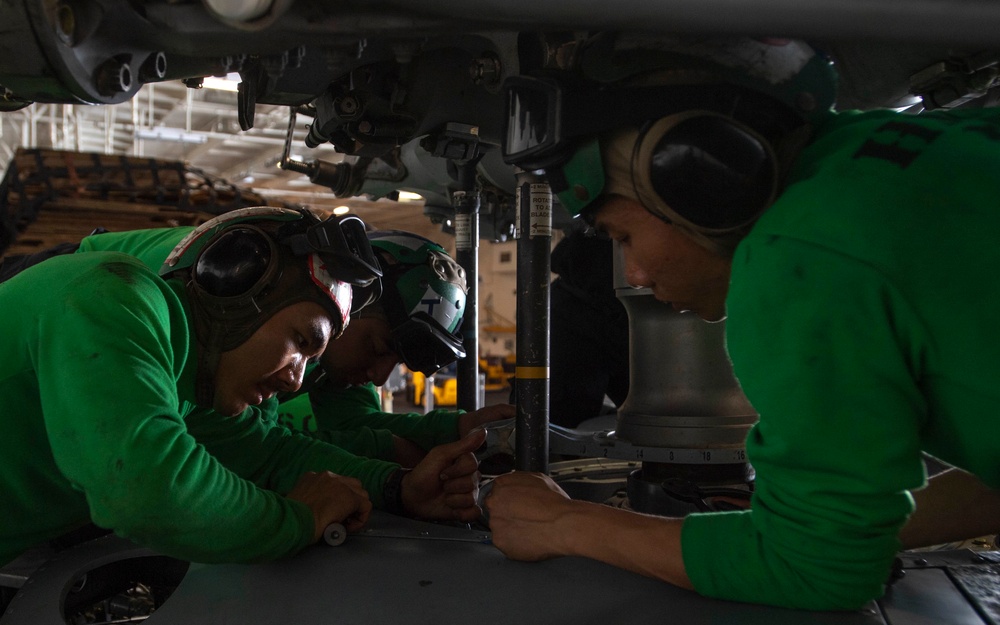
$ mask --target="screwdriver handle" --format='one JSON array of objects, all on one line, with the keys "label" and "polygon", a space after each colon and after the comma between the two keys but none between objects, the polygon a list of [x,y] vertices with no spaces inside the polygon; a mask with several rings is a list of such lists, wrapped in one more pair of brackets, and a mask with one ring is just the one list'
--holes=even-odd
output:
[{"label": "screwdriver handle", "polygon": [[330,523],[325,529],[323,533],[323,539],[326,544],[330,546],[337,546],[342,544],[346,540],[347,532],[343,524],[337,523]]}]

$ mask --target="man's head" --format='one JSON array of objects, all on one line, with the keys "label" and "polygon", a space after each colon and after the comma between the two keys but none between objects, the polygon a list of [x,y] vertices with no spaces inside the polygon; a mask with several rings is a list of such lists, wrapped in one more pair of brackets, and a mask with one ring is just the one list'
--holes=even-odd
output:
[{"label": "man's head", "polygon": [[722,318],[731,252],[777,196],[794,155],[808,136],[812,126],[830,115],[836,85],[830,64],[804,44],[793,41],[768,42],[749,39],[618,39],[600,36],[581,48],[574,68],[525,79],[513,79],[507,83],[508,115],[505,160],[527,169],[543,169],[562,205],[572,214],[587,219],[622,242],[633,284],[654,287],[655,296],[709,319]]},{"label": "man's head", "polygon": [[249,405],[256,405],[280,392],[293,392],[301,386],[307,362],[320,356],[335,333],[336,326],[325,307],[312,300],[303,300],[280,309],[253,332],[250,337],[234,348],[220,353],[213,382],[213,408],[222,414],[231,415],[239,414]]},{"label": "man's head", "polygon": [[395,366],[402,361],[411,370],[430,374],[464,356],[459,329],[465,309],[467,289],[464,270],[436,243],[414,234],[400,231],[376,231],[369,233],[369,239],[383,269],[382,296],[378,303],[353,316],[350,326],[343,336],[329,345],[322,359],[323,366],[334,385],[355,385],[370,382],[383,384]]},{"label": "man's head", "polygon": [[[265,207],[258,207],[228,212],[205,223],[182,240],[169,255],[159,273],[166,278],[180,277],[185,283],[199,347],[197,401],[203,405],[211,405],[224,412],[241,411],[240,404],[253,403],[254,392],[242,387],[244,380],[232,370],[241,366],[230,355],[256,345],[254,363],[246,363],[247,384],[270,393],[301,383],[301,371],[294,354],[318,356],[331,335],[338,336],[347,325],[352,305],[352,288],[370,289],[381,273],[364,233],[364,225],[356,218],[333,218],[324,222],[308,211]],[[280,325],[280,341],[273,336]],[[273,381],[285,375],[287,383]]]}]

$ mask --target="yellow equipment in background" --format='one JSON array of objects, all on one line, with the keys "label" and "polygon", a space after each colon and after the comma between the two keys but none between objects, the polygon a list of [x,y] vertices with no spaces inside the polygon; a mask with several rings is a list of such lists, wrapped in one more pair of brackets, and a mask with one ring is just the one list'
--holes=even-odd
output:
[{"label": "yellow equipment in background", "polygon": [[[486,392],[501,391],[509,388],[509,380],[514,374],[516,360],[514,355],[504,357],[500,356],[487,356],[479,359],[480,364],[479,371],[485,379],[484,389]],[[454,366],[449,366],[434,374],[433,381],[434,407],[441,406],[445,407],[457,405],[457,381]],[[425,405],[424,397],[426,377],[423,373],[415,371],[409,373],[409,385],[407,390],[411,402],[418,406]]]},{"label": "yellow equipment in background", "polygon": [[485,374],[485,389],[487,392],[504,390],[509,387],[509,378],[513,376],[515,371],[516,359],[514,355],[509,355],[505,357],[499,356],[488,356],[480,358],[480,372]]},{"label": "yellow equipment in background", "polygon": [[[433,384],[434,406],[457,406],[457,381],[454,374],[439,372],[433,376]],[[418,371],[411,372],[410,389],[412,403],[419,406],[424,404],[424,389],[426,381],[426,376]]]}]

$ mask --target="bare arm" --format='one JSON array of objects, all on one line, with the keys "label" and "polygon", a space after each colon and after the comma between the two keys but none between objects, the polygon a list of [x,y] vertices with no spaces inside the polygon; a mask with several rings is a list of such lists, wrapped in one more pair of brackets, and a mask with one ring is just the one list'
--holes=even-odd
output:
[{"label": "bare arm", "polygon": [[930,479],[926,488],[912,492],[917,509],[900,532],[900,540],[907,549],[959,541],[1000,532],[1000,491],[991,489],[969,473],[956,469],[951,469]]},{"label": "bare arm", "polygon": [[683,565],[680,542],[682,520],[645,515],[588,502],[572,500],[549,478],[540,474],[515,472],[497,478],[486,501],[494,543],[508,558],[533,561],[568,555],[591,558],[688,589],[693,588]]}]

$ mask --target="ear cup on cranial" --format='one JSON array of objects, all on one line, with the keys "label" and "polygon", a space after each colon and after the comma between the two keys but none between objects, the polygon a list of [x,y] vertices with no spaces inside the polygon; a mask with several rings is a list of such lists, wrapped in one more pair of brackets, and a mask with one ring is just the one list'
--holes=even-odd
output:
[{"label": "ear cup on cranial", "polygon": [[227,230],[206,246],[194,265],[193,276],[195,283],[210,295],[218,297],[230,297],[239,296],[249,292],[264,276],[271,262],[273,251],[273,245],[266,235],[256,228],[244,227],[235,227]]},{"label": "ear cup on cranial", "polygon": [[641,129],[633,147],[631,170],[636,191],[642,204],[672,221],[679,218],[696,227],[708,231],[723,232],[743,227],[756,219],[772,201],[777,190],[778,164],[773,148],[766,140],[744,124],[715,112],[692,111],[660,118]]}]

